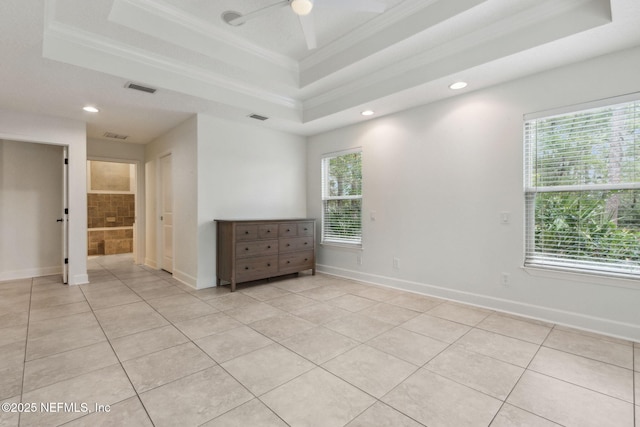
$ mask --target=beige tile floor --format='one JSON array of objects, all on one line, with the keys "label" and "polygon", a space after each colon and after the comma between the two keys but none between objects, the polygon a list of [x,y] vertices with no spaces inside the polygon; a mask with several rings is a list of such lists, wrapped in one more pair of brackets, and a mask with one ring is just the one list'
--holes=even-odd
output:
[{"label": "beige tile floor", "polygon": [[631,427],[640,423],[640,344],[634,343],[436,299],[323,275],[291,277],[239,286],[232,295],[226,287],[196,291],[173,280],[169,274],[133,265],[129,256],[96,257],[89,262],[91,284],[75,287],[64,286],[54,277],[0,283],[0,401],[7,404],[0,413],[0,426],[289,426],[564,426]]}]

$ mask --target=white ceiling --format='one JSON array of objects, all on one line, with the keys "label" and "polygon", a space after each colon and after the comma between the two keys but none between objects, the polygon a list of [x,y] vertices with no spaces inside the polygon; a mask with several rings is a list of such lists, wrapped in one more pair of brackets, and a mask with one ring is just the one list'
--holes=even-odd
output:
[{"label": "white ceiling", "polygon": [[[382,0],[387,10],[379,14],[332,7],[315,0],[313,15],[319,48],[308,51],[299,22],[289,7],[279,8],[235,28],[221,20],[221,13],[232,10],[245,14],[280,0],[1,0],[0,5],[0,108],[86,120],[89,138],[103,138],[105,131],[127,135],[130,143],[147,143],[195,113],[204,113],[304,135],[313,134],[364,120],[360,111],[373,108],[379,116],[459,94],[447,86],[458,79],[470,83],[463,93],[573,62],[640,45],[640,0]],[[124,88],[128,80],[159,89],[152,95]],[[80,110],[89,103],[102,110],[93,116]],[[247,117],[253,112],[270,118],[261,123]]]}]

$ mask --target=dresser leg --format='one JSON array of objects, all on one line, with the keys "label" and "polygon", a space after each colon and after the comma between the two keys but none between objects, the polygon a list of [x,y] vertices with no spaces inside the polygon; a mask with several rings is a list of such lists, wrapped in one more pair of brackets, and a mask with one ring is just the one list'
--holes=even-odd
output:
[{"label": "dresser leg", "polygon": [[316,275],[316,270],[314,267],[312,270],[312,275],[316,276],[314,275]]},{"label": "dresser leg", "polygon": [[236,285],[235,281],[231,281],[231,292],[235,292],[236,286]]},{"label": "dresser leg", "polygon": [[218,276],[216,280],[216,285],[219,286],[221,285],[221,280]]}]

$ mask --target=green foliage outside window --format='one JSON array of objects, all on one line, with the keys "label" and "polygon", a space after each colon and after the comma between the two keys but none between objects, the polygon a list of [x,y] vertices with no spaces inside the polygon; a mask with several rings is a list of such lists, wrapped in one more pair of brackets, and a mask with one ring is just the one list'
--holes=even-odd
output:
[{"label": "green foliage outside window", "polygon": [[533,257],[540,255],[548,259],[583,261],[611,265],[623,265],[636,270],[640,265],[640,169],[640,103],[635,102],[532,121],[526,124],[528,174],[526,186],[528,204],[533,203],[534,226],[529,228],[533,233]]},{"label": "green foliage outside window", "polygon": [[361,218],[362,202],[362,173],[361,152],[356,152],[323,159],[323,201],[324,206],[323,239],[329,241],[360,244],[361,240],[362,228]]}]

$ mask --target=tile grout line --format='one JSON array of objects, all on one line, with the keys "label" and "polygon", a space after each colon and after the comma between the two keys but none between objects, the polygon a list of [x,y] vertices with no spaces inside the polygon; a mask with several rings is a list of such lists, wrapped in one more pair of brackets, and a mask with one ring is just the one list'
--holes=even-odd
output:
[{"label": "tile grout line", "polygon": [[[22,378],[20,394],[20,403],[24,402],[23,401],[24,395],[24,384],[26,368],[26,362],[28,345],[28,341],[30,322],[29,323],[30,318],[31,306],[33,294],[34,278],[31,279],[29,294],[29,303],[27,315],[27,326],[26,331],[25,342],[24,357],[22,367]],[[18,411],[18,425],[19,427],[22,415],[22,411]]]},{"label": "tile grout line", "polygon": [[[539,353],[544,346],[544,342],[548,339],[550,334],[555,330],[557,325],[553,324],[547,333],[541,344],[534,344],[537,345],[537,349],[535,353],[532,358],[528,362],[522,373],[511,389],[511,390],[507,395],[503,401],[491,422],[493,422],[498,413],[500,412],[506,403],[512,393],[520,382],[523,376],[527,371],[532,372],[537,372],[530,369],[531,364],[535,358]],[[351,385],[364,393],[373,397],[374,401],[370,406],[366,408],[352,419],[355,419],[363,413],[369,409],[378,402],[384,405],[386,405],[381,399],[385,396],[383,396],[379,399],[367,392],[352,384],[348,381],[335,374],[332,373],[322,366],[310,360],[285,346],[278,341],[267,336],[269,339],[275,343],[305,359],[310,361],[314,366],[319,368],[333,376]],[[249,390],[239,381],[234,377],[227,371],[211,356],[199,346],[196,344],[195,340],[187,336],[181,331],[179,332],[186,336],[187,342],[193,343],[193,345],[201,351],[205,353],[217,366],[219,366],[229,375],[242,386],[246,390],[263,404],[269,408],[262,400],[260,397],[276,389],[281,386],[290,382],[310,371],[306,371],[280,385],[279,385],[268,391],[264,393],[259,396],[257,396]],[[480,330],[485,330],[481,328],[479,328],[477,326],[473,326],[461,336],[457,338],[454,342],[450,343],[445,343],[448,345],[444,349],[420,366],[412,373],[406,378],[408,378],[415,374],[418,371],[423,368],[432,360],[443,352],[449,349],[461,339],[475,329]],[[150,421],[152,417],[150,417],[146,407],[145,407],[140,398],[140,394],[137,391],[133,385],[129,376],[124,368],[123,363],[117,355],[109,337],[107,337],[102,326],[98,320],[98,323],[110,346],[121,366],[121,367],[125,372],[130,383],[131,384],[136,395],[142,405]],[[144,299],[145,298],[139,297],[143,300],[135,302],[144,302],[148,305],[163,318],[173,327],[176,328],[174,322],[170,320],[163,315],[154,307],[149,304],[148,300]],[[632,356],[633,360],[632,367],[632,375],[634,382],[632,383],[635,387],[635,357],[634,357],[636,349],[634,344],[632,342]],[[388,332],[387,330],[365,341],[361,342],[357,340],[353,340],[358,343],[355,348],[359,346],[365,345],[369,345],[368,343],[376,337],[384,334]],[[635,388],[634,388],[632,405],[634,412],[634,427],[638,421],[635,419],[635,409],[636,399]],[[487,331],[492,333],[525,342],[529,343],[531,342],[498,333],[493,331]],[[588,390],[595,391],[597,390],[592,390],[586,387],[581,386],[550,376],[550,378],[554,378],[560,381],[580,387]],[[30,291],[31,292],[30,296],[29,309],[29,315],[30,317],[31,298],[33,295],[33,291],[34,287],[33,282],[33,278],[32,281]],[[211,419],[215,419],[243,405],[244,403],[237,406],[221,414],[215,415],[217,416]],[[241,322],[243,326],[247,327],[256,332],[266,337],[263,333],[252,328],[249,324],[245,324]],[[139,296],[135,291],[120,279],[116,277],[115,281],[116,280],[120,281],[123,285],[127,287]],[[21,391],[21,400],[24,393],[24,374],[25,376],[24,368],[23,364],[23,388]],[[93,307],[89,304],[88,304],[91,312],[96,319],[97,320]],[[574,355],[580,357],[585,357],[580,355],[568,352],[561,350],[557,350],[565,353]],[[177,381],[177,380],[188,377],[189,375],[193,375],[197,372],[195,372],[177,379],[171,382]],[[545,418],[526,410],[519,408],[519,409],[545,419]],[[324,325],[320,324],[314,324],[314,327],[324,327]],[[392,330],[401,326],[403,323],[399,325],[393,325]],[[26,353],[27,349],[25,343],[25,365],[26,363]],[[221,331],[207,336],[215,335],[224,332]],[[278,418],[282,419],[278,414],[271,410]],[[355,314],[360,312],[366,309],[366,308],[357,312],[353,312],[350,314]],[[285,310],[288,315],[295,316],[295,315]],[[408,417],[409,416],[401,411],[397,411],[400,413]],[[326,301],[316,301],[316,303],[326,303]],[[496,360],[500,360],[486,355],[482,355]],[[267,299],[267,301],[258,301],[264,303],[269,304]],[[331,330],[339,335],[343,335],[341,333]],[[382,303],[388,303],[385,301],[376,301]],[[466,387],[471,387],[464,385],[466,384],[458,383]],[[169,283],[173,286],[177,286],[174,283]],[[86,296],[83,290],[83,294],[86,301]],[[427,335],[419,334],[430,338],[432,338]],[[164,280],[164,279],[158,276],[159,280]],[[428,314],[427,312],[423,312],[419,314]],[[197,319],[204,316],[199,316],[195,318]],[[127,335],[125,336],[130,336],[135,334],[136,333]],[[393,390],[398,386],[397,385],[391,389]],[[606,394],[598,392],[598,393],[607,396]],[[27,341],[28,339],[28,328],[27,330]],[[452,320],[447,319],[443,318],[445,320],[450,321]],[[200,301],[207,302],[198,298]],[[191,295],[196,296],[195,294],[191,294],[186,292]],[[452,321],[453,323],[460,323],[458,322]],[[178,346],[178,345],[170,347],[172,348]],[[405,378],[400,384],[407,379]],[[105,271],[109,269],[105,267]],[[249,294],[245,296],[251,297]],[[549,376],[542,373],[539,374]],[[465,324],[465,326],[470,326],[470,325]],[[299,294],[294,292],[293,292],[293,294]],[[349,292],[347,292],[347,294],[352,294]],[[352,349],[348,349],[347,352],[351,350]],[[398,357],[398,356],[391,355],[391,356]],[[598,362],[605,363],[607,362],[603,362],[600,361]],[[389,405],[386,406],[394,408]],[[551,348],[550,346],[545,348]],[[107,308],[112,308],[110,307],[104,307]],[[150,328],[153,329],[158,329],[156,328]],[[389,353],[382,351],[387,354]],[[338,357],[337,355],[333,358]],[[588,358],[586,359],[595,360]],[[121,305],[126,305],[125,303]],[[397,307],[402,307],[401,305]],[[433,317],[438,317],[437,315]],[[404,322],[405,324],[408,320]],[[144,332],[143,330],[139,332]],[[471,351],[475,352],[476,351],[470,350]],[[482,354],[481,352],[477,354]],[[617,366],[616,364],[612,366]],[[443,378],[448,378],[443,376]],[[389,393],[388,391],[385,395]],[[610,398],[614,396],[609,396]],[[209,420],[205,422],[212,421]],[[203,370],[199,370],[201,371],[197,371],[200,372]],[[344,354],[344,352],[340,354]],[[323,362],[326,363],[327,361]],[[435,373],[438,375],[440,374]],[[414,419],[410,417],[409,417],[409,418]],[[353,339],[349,337],[348,338]],[[29,321],[29,316],[28,319]],[[556,329],[559,330],[561,329]],[[258,350],[253,350],[256,351]],[[416,366],[418,365],[413,365]],[[207,369],[209,368],[204,368]],[[313,369],[315,368],[310,368]],[[453,381],[456,382],[458,381]]]},{"label": "tile grout line", "polygon": [[[87,303],[91,309],[91,312],[105,337],[107,342],[118,362],[118,364],[124,373],[132,388],[134,392],[136,397],[140,403],[148,418],[152,425],[152,426],[156,426],[152,419],[149,413],[131,379],[129,375],[124,367],[113,346],[111,342],[102,325],[98,319],[93,308],[87,299]],[[131,398],[132,397],[127,398],[122,400],[114,403],[113,405],[117,404]],[[90,413],[76,419],[80,419],[90,415]],[[86,301],[86,295],[82,289],[81,290]],[[119,278],[118,280],[124,284]]]},{"label": "tile grout line", "polygon": [[[555,323],[549,330],[546,336],[538,346],[538,348],[535,353],[531,358],[526,367],[524,367],[523,371],[503,401],[498,410],[494,415],[489,425],[493,423],[498,414],[502,411],[509,398],[520,382],[522,378],[529,369],[531,364],[543,346],[544,342],[549,336],[555,327]],[[511,405],[519,409],[531,414],[549,421],[555,424],[555,422],[546,418],[539,414],[534,413],[527,410],[518,406],[508,403]]]},{"label": "tile grout line", "polygon": [[[219,367],[241,385],[245,390],[256,398],[258,398],[249,390],[239,381],[224,369],[217,361],[201,348],[196,344],[194,340],[179,329],[175,325],[172,321],[167,318],[155,308],[155,307],[148,303],[148,301],[143,298],[136,293],[142,300],[137,302],[145,302],[149,307],[166,321],[173,327],[177,329],[188,341],[187,343],[193,344],[195,347],[201,351],[211,360]],[[132,382],[130,377],[123,365],[123,363],[118,356],[114,349],[108,336],[107,335],[107,339],[110,345],[120,364],[122,369],[127,377],[136,395],[149,419],[154,426],[155,424],[152,418],[139,393]],[[211,368],[205,368],[173,380],[166,383],[145,391],[145,393],[163,386],[167,385],[196,374]],[[122,337],[134,335],[137,333],[143,332],[154,329],[159,329],[157,328],[152,328],[144,331],[140,331],[127,335],[125,335]],[[126,286],[135,293],[135,291],[124,282],[120,279],[118,279]],[[149,354],[158,353],[167,349],[163,349]],[[168,348],[174,348],[178,346],[178,345],[182,345],[187,344],[183,343]],[[169,282],[171,286],[177,287],[177,286]],[[146,354],[139,357],[149,356]],[[234,406],[230,411],[236,408],[238,408]],[[207,315],[196,317],[197,318],[203,317]],[[211,421],[212,420],[208,420],[204,423]],[[187,294],[192,295],[186,292],[184,292]],[[199,301],[203,301],[200,298]],[[121,336],[117,338],[122,338]],[[161,280],[163,279],[158,278]],[[187,319],[190,320],[192,319]],[[106,337],[106,332],[105,335]],[[240,406],[242,405],[237,405]],[[102,329],[102,325],[101,326]]]}]

